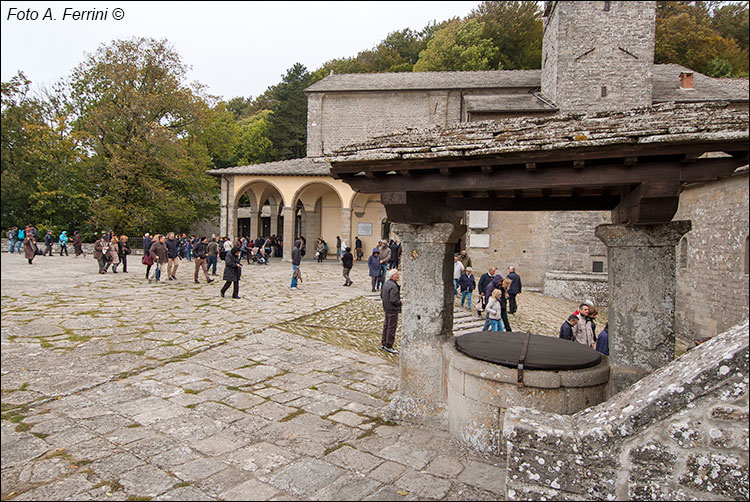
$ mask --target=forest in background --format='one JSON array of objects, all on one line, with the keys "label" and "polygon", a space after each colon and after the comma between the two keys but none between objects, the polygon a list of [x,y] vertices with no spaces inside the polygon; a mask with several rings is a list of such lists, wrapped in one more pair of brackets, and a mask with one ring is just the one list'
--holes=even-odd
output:
[{"label": "forest in background", "polygon": [[[206,170],[304,157],[306,145],[307,100],[302,90],[333,72],[348,73],[537,69],[541,67],[542,35],[541,2],[485,1],[465,17],[432,22],[419,31],[404,29],[390,33],[378,45],[355,56],[332,59],[312,72],[299,62],[291,66],[278,82],[256,97],[235,97],[224,101],[208,94],[200,83],[186,83],[187,65],[167,41],[142,38],[115,40],[91,53],[66,77],[50,88],[32,94],[30,81],[22,71],[2,85],[2,228],[33,223],[42,231],[79,230],[88,241],[105,229],[137,235],[147,231],[188,231],[198,220],[218,214],[219,184]],[[658,1],[657,5],[655,63],[676,63],[713,77],[748,77],[748,2]]]}]

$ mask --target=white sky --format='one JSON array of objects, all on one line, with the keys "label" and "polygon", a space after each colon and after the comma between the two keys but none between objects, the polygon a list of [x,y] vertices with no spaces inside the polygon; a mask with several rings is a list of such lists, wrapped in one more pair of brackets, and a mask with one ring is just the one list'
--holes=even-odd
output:
[{"label": "white sky", "polygon": [[[135,36],[166,38],[192,69],[188,75],[189,81],[198,81],[207,86],[209,93],[228,99],[236,96],[257,97],[268,87],[278,83],[293,63],[300,62],[311,72],[330,59],[354,56],[360,51],[370,49],[384,39],[388,33],[406,28],[420,30],[431,21],[466,16],[480,1],[412,2],[156,2],[3,2],[1,6],[0,37],[2,41],[0,65],[2,81],[9,81],[20,69],[37,86],[48,86],[69,75],[72,69],[83,61],[86,53],[92,53],[102,44]],[[107,10],[107,20],[90,21],[62,20],[66,7],[82,10]],[[38,13],[38,20],[20,20],[12,13],[25,12],[28,8]],[[125,18],[118,21],[113,18],[116,7],[122,9]],[[56,20],[42,20],[48,8]]]}]

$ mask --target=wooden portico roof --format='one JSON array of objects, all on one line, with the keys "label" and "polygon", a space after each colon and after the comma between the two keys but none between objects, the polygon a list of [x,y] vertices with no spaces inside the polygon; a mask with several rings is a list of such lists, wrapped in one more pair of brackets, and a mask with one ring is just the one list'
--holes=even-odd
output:
[{"label": "wooden portico roof", "polygon": [[676,211],[681,185],[688,183],[710,181],[730,176],[738,167],[747,164],[749,144],[748,111],[734,108],[729,103],[703,103],[699,104],[663,104],[639,109],[581,114],[561,114],[550,117],[519,117],[490,122],[464,123],[452,127],[415,130],[377,138],[343,148],[330,157],[332,175],[346,182],[357,192],[380,193],[390,220],[411,223],[431,223],[443,216],[434,207],[482,210],[613,210],[613,222],[637,224],[669,222]]}]

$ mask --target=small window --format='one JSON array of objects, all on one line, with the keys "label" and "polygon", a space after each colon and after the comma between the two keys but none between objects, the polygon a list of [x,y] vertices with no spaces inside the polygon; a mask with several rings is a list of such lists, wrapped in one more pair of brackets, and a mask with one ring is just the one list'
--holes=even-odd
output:
[{"label": "small window", "polygon": [[607,88],[606,86],[602,86],[601,89],[601,97],[606,97],[607,95]]},{"label": "small window", "polygon": [[683,237],[680,244],[679,257],[679,267],[681,271],[687,269],[688,259],[688,245],[687,238]]},{"label": "small window", "polygon": [[598,272],[603,272],[603,262],[601,261],[593,261],[593,266],[592,268],[593,272],[597,273]]},{"label": "small window", "polygon": [[610,6],[611,2],[609,1],[604,1],[604,11],[610,11]]}]

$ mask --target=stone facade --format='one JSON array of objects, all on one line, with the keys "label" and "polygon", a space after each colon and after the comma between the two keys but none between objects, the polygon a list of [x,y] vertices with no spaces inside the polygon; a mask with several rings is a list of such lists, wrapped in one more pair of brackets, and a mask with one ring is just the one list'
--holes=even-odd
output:
[{"label": "stone facade", "polygon": [[685,235],[678,245],[676,309],[675,330],[677,335],[686,339],[696,340],[709,336],[715,336],[736,323],[748,318],[748,285],[749,281],[748,268],[748,172],[746,168],[729,179],[685,188],[680,196],[680,206],[674,219],[690,219],[693,223],[693,229]]},{"label": "stone facade", "polygon": [[549,2],[545,10],[545,20],[543,40],[542,94],[553,102],[563,111],[588,111],[608,109],[628,109],[652,104],[655,21],[655,2],[621,2],[581,1],[577,2]]},{"label": "stone facade", "polygon": [[608,401],[570,416],[547,413],[527,408],[509,408],[505,413],[503,434],[507,442],[508,474],[506,482],[507,500],[748,500],[748,325],[747,320],[650,375]]}]

